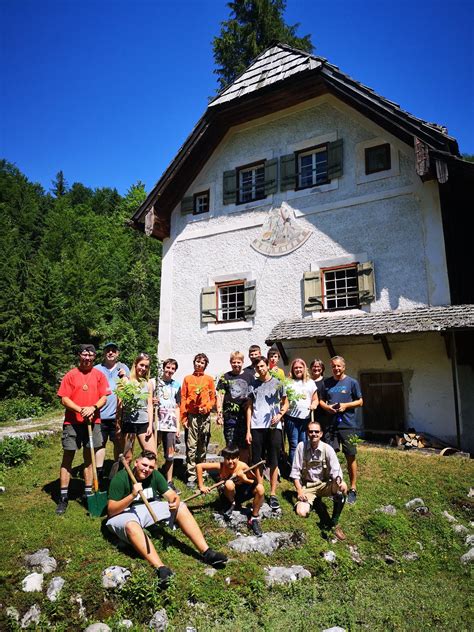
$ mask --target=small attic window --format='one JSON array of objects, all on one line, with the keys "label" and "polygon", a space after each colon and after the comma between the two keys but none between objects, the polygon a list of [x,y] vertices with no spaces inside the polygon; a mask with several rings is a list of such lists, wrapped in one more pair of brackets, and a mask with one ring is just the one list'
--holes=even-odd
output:
[{"label": "small attic window", "polygon": [[384,144],[378,145],[371,147],[365,148],[365,174],[368,175],[391,169],[391,154],[389,142]]},{"label": "small attic window", "polygon": [[209,190],[207,191],[201,192],[194,194],[193,214],[196,215],[209,212]]}]

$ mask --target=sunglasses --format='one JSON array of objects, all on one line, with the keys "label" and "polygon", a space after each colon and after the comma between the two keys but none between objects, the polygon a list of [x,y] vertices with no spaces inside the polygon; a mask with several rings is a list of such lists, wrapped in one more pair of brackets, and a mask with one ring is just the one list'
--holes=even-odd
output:
[{"label": "sunglasses", "polygon": [[308,431],[308,433],[309,435],[314,434],[319,434],[323,431]]}]

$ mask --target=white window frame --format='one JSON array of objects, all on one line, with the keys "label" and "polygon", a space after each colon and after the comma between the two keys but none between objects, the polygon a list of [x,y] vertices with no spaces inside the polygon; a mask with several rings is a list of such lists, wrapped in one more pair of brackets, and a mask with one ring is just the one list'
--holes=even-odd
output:
[{"label": "white window frame", "polygon": [[[311,149],[337,140],[338,136],[337,132],[331,132],[326,134],[305,139],[288,145],[286,151],[288,154],[292,152],[298,154],[306,150],[311,150]],[[289,200],[310,195],[314,193],[324,193],[338,189],[339,185],[339,178],[334,178],[325,184],[317,185],[312,187],[298,188],[287,191],[285,197],[283,199]]]},{"label": "white window frame", "polygon": [[[240,279],[236,281],[229,281],[221,283],[216,283],[216,316],[217,323],[224,323],[245,321],[245,280]],[[231,288],[236,288],[236,294],[235,301],[233,301],[231,295]],[[228,316],[234,311],[236,317],[230,318],[223,317],[224,315]],[[230,306],[229,304],[229,300],[235,305]],[[237,316],[240,311],[241,316]],[[227,304],[224,308],[224,305],[227,301]],[[224,297],[227,293],[227,298]]]},{"label": "white window frame", "polygon": [[[323,303],[323,311],[345,311],[349,309],[360,309],[359,296],[359,287],[357,265],[360,262],[353,262],[353,263],[325,268],[321,268],[321,283]],[[343,271],[354,271],[352,277],[355,281],[355,290],[352,294],[347,291],[347,275],[345,278],[345,291],[338,292],[338,281],[344,281],[344,277],[336,278],[337,273]],[[335,291],[329,299],[327,286],[328,282],[333,283],[333,279],[329,280],[327,277],[334,275]],[[336,306],[328,306],[328,300],[336,302]],[[355,298],[355,305],[347,305],[350,300]],[[346,301],[346,305],[340,305],[337,303]]]},{"label": "white window frame", "polygon": [[[255,323],[254,318],[250,316],[247,320],[218,322],[207,323],[207,332],[209,333],[219,331],[252,329]],[[251,270],[243,272],[212,276],[208,276],[208,286],[230,283],[234,281],[239,281],[243,282],[255,280],[255,275]]]},{"label": "white window frame", "polygon": [[[260,163],[236,168],[238,181],[237,200],[237,204],[244,204],[255,201],[265,199],[265,163],[264,161]],[[244,193],[244,186],[248,185],[248,182],[244,182],[244,174],[250,174],[250,185]],[[250,197],[244,199],[244,195],[248,195],[250,192]],[[256,190],[261,187],[261,194]],[[258,171],[262,172],[257,174]]]},{"label": "white window frame", "polygon": [[[210,194],[209,190],[205,191],[201,191],[194,194],[193,215],[201,215],[209,213],[210,209]],[[199,206],[202,206],[204,201],[207,208],[204,210],[200,210]]]},{"label": "white window frame", "polygon": [[[326,143],[317,147],[314,147],[308,150],[297,153],[297,167],[298,175],[297,190],[305,189],[317,186],[321,186],[331,183],[328,179],[328,148]],[[302,179],[302,172],[303,168],[301,163],[303,158],[307,157],[311,155],[311,182],[303,184]],[[321,155],[325,153],[325,170],[320,170],[324,175],[324,181],[318,182],[318,176],[321,175],[318,171],[318,162],[316,157]]]}]

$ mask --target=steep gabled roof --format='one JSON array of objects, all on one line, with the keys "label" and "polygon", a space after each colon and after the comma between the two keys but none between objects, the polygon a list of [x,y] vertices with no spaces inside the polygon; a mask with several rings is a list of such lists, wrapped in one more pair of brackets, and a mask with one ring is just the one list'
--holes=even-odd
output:
[{"label": "steep gabled roof", "polygon": [[241,123],[275,112],[326,93],[333,94],[412,147],[416,138],[423,142],[434,157],[438,156],[449,162],[460,162],[457,142],[441,126],[427,122],[401,109],[399,105],[378,94],[372,89],[354,80],[326,60],[283,44],[276,44],[262,52],[243,73],[221,91],[209,104],[208,108],[157,183],[130,221],[135,227],[143,230],[145,216],[150,209],[154,209],[153,235],[161,239],[169,235],[169,224],[171,212],[230,128]]}]

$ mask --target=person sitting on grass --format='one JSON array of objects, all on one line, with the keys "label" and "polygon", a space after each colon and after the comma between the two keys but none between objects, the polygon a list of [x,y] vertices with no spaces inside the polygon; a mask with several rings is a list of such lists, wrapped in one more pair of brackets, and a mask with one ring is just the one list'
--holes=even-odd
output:
[{"label": "person sitting on grass", "polygon": [[[307,429],[307,441],[299,443],[296,450],[290,475],[297,493],[297,501],[295,508],[297,515],[304,517],[308,516],[313,505],[321,521],[322,529],[326,531],[332,530],[338,540],[343,541],[346,537],[338,523],[344,505],[347,492],[347,485],[342,479],[342,471],[334,449],[329,445],[321,441],[322,431],[320,422],[309,422]],[[330,518],[322,498],[333,496],[334,504],[332,516]]]},{"label": "person sitting on grass", "polygon": [[[106,525],[119,539],[131,545],[139,555],[155,568],[160,588],[166,588],[173,573],[161,560],[153,544],[144,529],[152,526],[154,522],[146,506],[142,501],[139,492],[143,491],[159,521],[169,521],[174,515],[174,521],[199,551],[204,562],[213,566],[223,566],[227,561],[227,557],[223,554],[215,551],[209,547],[195,519],[185,504],[180,502],[178,494],[168,487],[166,480],[155,468],[156,454],[145,450],[135,460],[133,472],[138,483],[133,484],[126,470],[119,471],[112,480],[109,487],[108,518]],[[161,495],[166,501],[153,500]]]},{"label": "person sitting on grass", "polygon": [[[218,473],[218,479],[227,481],[219,489],[220,493],[229,503],[223,514],[225,520],[230,520],[232,513],[236,507],[240,507],[245,501],[252,499],[252,511],[248,521],[248,526],[257,538],[263,535],[259,519],[259,512],[264,500],[264,485],[257,482],[256,477],[252,471],[244,472],[249,466],[244,462],[239,460],[239,449],[231,444],[225,447],[221,452],[223,459],[221,463],[214,462],[210,463],[201,463],[197,465],[196,470],[199,490],[206,495],[210,490],[203,482],[203,471]],[[235,476],[235,481],[230,479]]]}]

